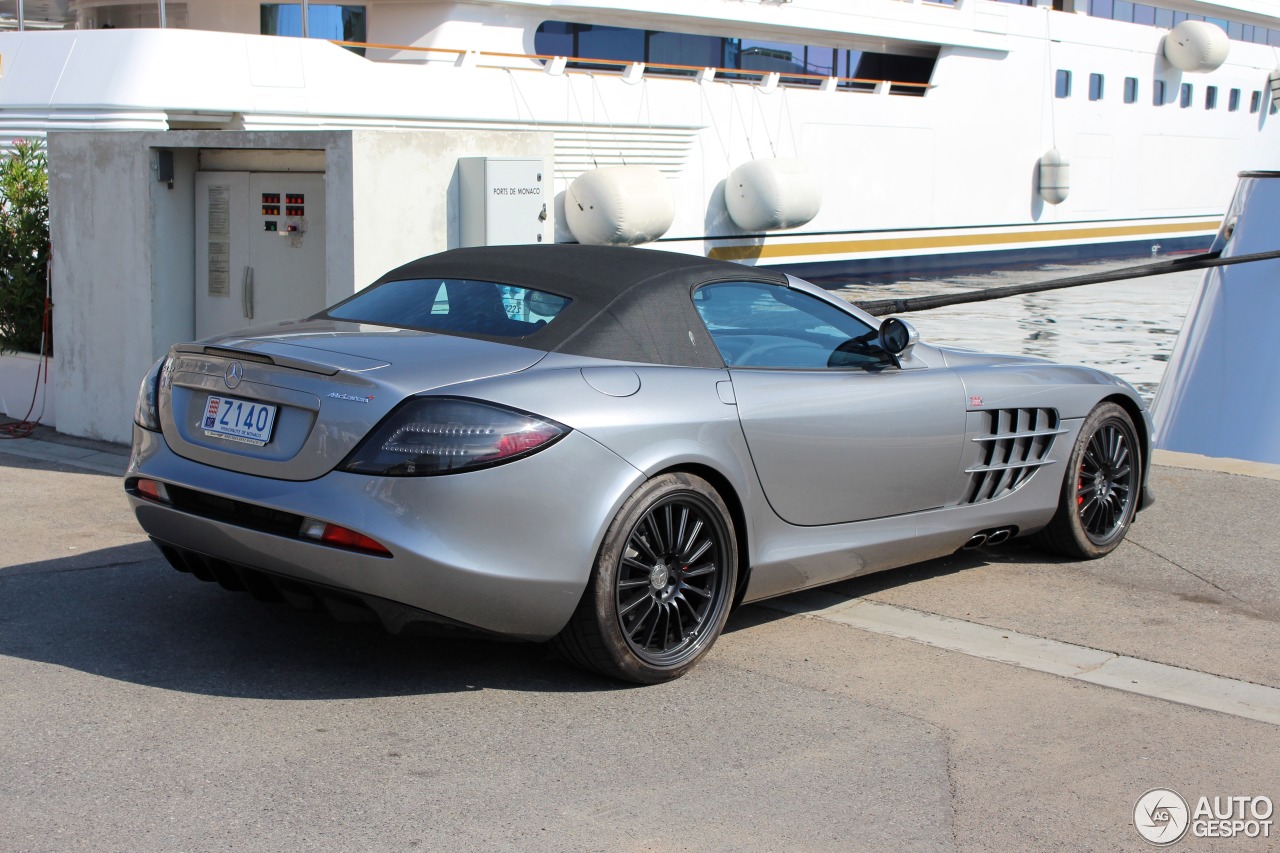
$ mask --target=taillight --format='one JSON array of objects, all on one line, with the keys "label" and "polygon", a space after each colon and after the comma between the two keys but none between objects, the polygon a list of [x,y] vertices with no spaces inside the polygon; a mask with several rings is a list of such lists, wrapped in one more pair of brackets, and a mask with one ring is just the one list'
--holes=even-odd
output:
[{"label": "taillight", "polygon": [[301,536],[335,547],[364,552],[380,556],[391,556],[390,551],[376,540],[348,528],[314,519],[308,518],[303,521],[299,532]]},{"label": "taillight", "polygon": [[132,489],[137,495],[153,501],[168,504],[172,502],[165,484],[161,482],[148,479],[139,478],[131,483]]},{"label": "taillight", "polygon": [[158,408],[160,391],[163,384],[166,388],[172,372],[172,357],[167,357],[156,362],[141,382],[135,407],[134,422],[143,428],[152,431],[161,431]]},{"label": "taillight", "polygon": [[567,427],[526,412],[468,399],[426,396],[412,398],[395,409],[360,444],[340,467],[344,471],[389,476],[426,476],[480,469],[522,458],[549,446],[570,431]]}]

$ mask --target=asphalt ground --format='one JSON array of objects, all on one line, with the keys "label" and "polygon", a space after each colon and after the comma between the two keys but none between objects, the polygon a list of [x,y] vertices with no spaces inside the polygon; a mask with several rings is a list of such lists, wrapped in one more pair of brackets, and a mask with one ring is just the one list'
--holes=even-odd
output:
[{"label": "asphalt ground", "polygon": [[[0,850],[583,850],[1100,851],[1153,849],[1133,827],[1135,803],[1150,788],[1171,788],[1195,807],[1198,797],[1280,797],[1280,725],[1262,720],[1280,708],[1280,532],[1280,481],[1272,468],[1224,474],[1214,462],[1162,457],[1152,476],[1159,503],[1141,515],[1123,546],[1104,560],[1073,564],[1020,545],[974,551],[740,609],[707,659],[688,677],[659,687],[625,687],[577,672],[541,646],[474,639],[404,638],[251,599],[172,571],[136,527],[120,487],[124,449],[40,432],[35,439],[0,444],[0,806]],[[1044,670],[1004,641],[1067,649],[1132,668],[1131,682],[1092,683],[1089,664],[1076,675]],[[1280,827],[1268,838],[1183,838],[1173,850],[1280,850]],[[1239,713],[1203,708],[1205,696],[1243,690],[1261,699]],[[1186,674],[1186,685],[1159,698],[1146,682],[1152,670]],[[887,616],[886,629],[846,618],[869,609]]]}]

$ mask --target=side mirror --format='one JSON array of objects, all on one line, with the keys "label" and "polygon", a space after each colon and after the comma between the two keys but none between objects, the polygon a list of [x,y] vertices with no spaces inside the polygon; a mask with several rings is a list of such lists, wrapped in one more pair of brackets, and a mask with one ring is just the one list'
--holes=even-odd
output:
[{"label": "side mirror", "polygon": [[892,317],[883,321],[879,330],[879,343],[882,349],[895,356],[905,355],[919,340],[919,335],[916,329],[908,322],[900,318]]}]

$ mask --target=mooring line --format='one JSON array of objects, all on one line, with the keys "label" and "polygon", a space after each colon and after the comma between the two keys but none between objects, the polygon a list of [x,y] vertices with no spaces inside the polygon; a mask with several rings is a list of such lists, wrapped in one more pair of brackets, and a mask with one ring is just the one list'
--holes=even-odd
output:
[{"label": "mooring line", "polygon": [[1150,263],[1103,272],[1091,273],[1040,282],[989,288],[982,290],[908,298],[855,301],[855,305],[873,316],[921,311],[935,308],[997,299],[1039,292],[1114,281],[1161,275],[1275,259],[1280,258],[1280,250],[1221,258],[1221,252],[1209,252],[1188,257]]}]

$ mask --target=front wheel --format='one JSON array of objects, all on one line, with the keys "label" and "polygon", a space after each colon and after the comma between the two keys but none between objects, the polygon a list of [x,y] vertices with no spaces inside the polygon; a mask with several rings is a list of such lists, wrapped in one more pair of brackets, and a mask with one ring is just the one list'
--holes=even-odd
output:
[{"label": "front wheel", "polygon": [[1103,403],[1096,407],[1085,420],[1072,450],[1062,488],[1057,512],[1051,522],[1039,535],[1040,542],[1051,549],[1067,556],[1083,559],[1092,559],[1104,556],[1116,548],[1125,537],[1136,510],[1141,487],[1141,451],[1132,420],[1124,409],[1113,403]]},{"label": "front wheel", "polygon": [[628,498],[607,531],[584,595],[569,623],[551,643],[572,663],[616,678],[639,683],[656,683],[677,678],[693,667],[709,649],[723,629],[734,596],[738,550],[730,513],[719,495],[707,481],[686,473],[671,473],[649,480]]}]

